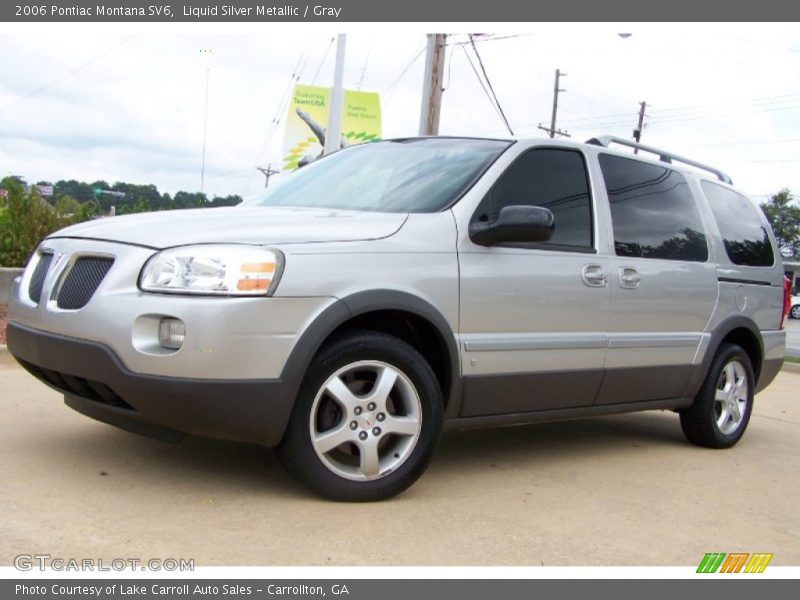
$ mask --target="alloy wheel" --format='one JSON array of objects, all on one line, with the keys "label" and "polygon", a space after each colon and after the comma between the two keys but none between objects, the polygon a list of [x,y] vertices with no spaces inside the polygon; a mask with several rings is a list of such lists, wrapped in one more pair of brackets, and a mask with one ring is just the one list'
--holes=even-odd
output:
[{"label": "alloy wheel", "polygon": [[714,399],[714,403],[717,427],[725,436],[736,432],[742,423],[746,411],[749,394],[749,383],[744,365],[737,360],[731,360],[724,366],[717,383]]},{"label": "alloy wheel", "polygon": [[340,368],[323,383],[313,402],[309,419],[309,429],[313,448],[325,467],[337,475],[350,480],[360,481],[379,479],[400,467],[412,453],[419,438],[422,422],[422,408],[419,394],[410,379],[398,369],[382,361],[358,361]]}]

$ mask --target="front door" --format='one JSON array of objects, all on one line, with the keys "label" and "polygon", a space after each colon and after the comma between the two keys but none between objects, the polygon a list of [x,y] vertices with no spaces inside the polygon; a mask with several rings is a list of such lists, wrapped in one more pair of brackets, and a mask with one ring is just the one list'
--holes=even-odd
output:
[{"label": "front door", "polygon": [[611,298],[609,257],[598,252],[596,218],[584,155],[576,150],[560,148],[534,148],[518,157],[492,187],[473,215],[472,220],[494,220],[502,206],[527,204],[547,207],[555,216],[555,231],[549,243],[508,244],[490,247],[478,246],[464,236],[459,244],[460,280],[460,327],[464,384],[461,416],[493,415],[588,406],[594,401],[602,381]]}]

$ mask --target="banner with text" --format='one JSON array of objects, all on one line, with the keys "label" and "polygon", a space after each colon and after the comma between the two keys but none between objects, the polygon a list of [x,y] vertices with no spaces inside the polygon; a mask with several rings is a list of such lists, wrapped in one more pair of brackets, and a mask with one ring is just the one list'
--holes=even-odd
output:
[{"label": "banner with text", "polygon": [[[321,156],[324,145],[329,113],[330,88],[298,84],[289,105],[284,140],[282,166],[283,170],[290,171],[310,162]],[[357,144],[381,139],[381,122],[380,99],[378,93],[345,90],[341,131],[341,148]]]}]

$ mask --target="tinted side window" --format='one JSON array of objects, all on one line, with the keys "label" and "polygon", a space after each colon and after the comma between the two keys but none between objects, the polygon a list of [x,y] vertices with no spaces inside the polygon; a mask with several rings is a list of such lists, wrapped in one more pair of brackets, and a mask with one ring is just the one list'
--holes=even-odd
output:
[{"label": "tinted side window", "polygon": [[720,230],[727,254],[733,264],[749,266],[773,266],[775,258],[769,236],[757,209],[743,196],[719,185],[704,181],[701,184]]},{"label": "tinted side window", "polygon": [[611,155],[601,154],[599,160],[610,202],[616,254],[621,256],[704,262],[708,257],[708,249],[699,211],[685,179],[682,174],[669,168]]},{"label": "tinted side window", "polygon": [[521,156],[504,172],[481,203],[476,213],[478,220],[494,220],[503,207],[511,205],[525,205],[540,206],[548,209],[555,215],[555,230],[550,240],[536,246],[569,247],[588,249],[592,247],[592,211],[586,167],[582,155],[577,151],[554,149],[534,149]]}]

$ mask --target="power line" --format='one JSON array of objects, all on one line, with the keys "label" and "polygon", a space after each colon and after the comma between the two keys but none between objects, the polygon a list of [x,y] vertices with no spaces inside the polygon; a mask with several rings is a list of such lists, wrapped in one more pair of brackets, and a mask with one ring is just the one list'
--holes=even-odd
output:
[{"label": "power line", "polygon": [[314,85],[321,70],[324,65],[326,59],[333,44],[335,40],[335,36],[332,36],[315,73],[313,79],[312,77],[311,85]]},{"label": "power line", "polygon": [[776,139],[752,141],[734,142],[728,142],[684,144],[682,145],[693,147],[724,146],[751,145],[771,144],[792,143],[796,143],[800,142],[800,138],[789,138],[787,139]]},{"label": "power line", "polygon": [[[449,89],[451,78],[451,70],[453,58],[453,54],[456,46],[450,46],[449,58],[446,59],[447,69],[447,75],[446,82],[443,86],[443,90]],[[444,46],[447,46],[446,42]]]},{"label": "power line", "polygon": [[60,77],[43,86],[0,107],[0,112],[18,103],[31,98],[53,87],[62,81],[92,65],[122,46],[139,34],[132,34],[117,44],[86,62],[71,70]]},{"label": "power line", "polygon": [[466,47],[462,46],[465,55],[475,75],[485,94],[491,105],[498,117],[502,118],[502,117],[493,99],[481,77],[471,58],[467,52]]},{"label": "power line", "polygon": [[741,102],[727,104],[703,105],[673,109],[654,110],[654,122],[667,123],[694,120],[715,117],[735,116],[741,114],[757,112],[774,112],[784,110],[791,110],[800,107],[800,94],[794,94],[754,99]]},{"label": "power line", "polygon": [[357,86],[357,90],[360,91],[362,87],[365,77],[371,53],[374,42],[374,33],[370,40],[369,44],[360,76]]},{"label": "power line", "polygon": [[416,62],[425,50],[425,44],[423,43],[414,56],[411,60],[386,90],[383,94],[384,102],[389,96],[392,92],[397,84],[405,75],[408,71]]},{"label": "power line", "polygon": [[[582,121],[591,121],[601,119],[615,119],[619,118],[628,117],[632,114],[638,114],[630,111],[626,111],[628,112],[595,116],[591,117],[575,117],[571,118],[561,119],[562,122],[566,122],[570,123]],[[580,97],[580,95],[576,93],[571,91],[571,95],[575,95]]]},{"label": "power line", "polygon": [[297,77],[297,81],[301,77],[303,72],[304,72],[314,48],[315,41],[309,43],[305,57],[305,58],[300,68]]},{"label": "power line", "polygon": [[[770,96],[756,97],[729,103],[722,103],[722,106],[729,106],[733,107],[738,106],[756,104],[766,104],[787,101],[794,101],[800,98],[800,93],[789,93]],[[707,103],[673,108],[657,109],[658,112],[666,113],[685,112],[687,111],[692,112],[699,109],[716,109],[721,103],[707,104]]]},{"label": "power line", "polygon": [[513,136],[514,133],[503,110],[491,83],[480,55],[475,44],[472,34],[469,34],[472,48],[475,54],[482,72],[495,103],[496,107],[510,134]]},{"label": "power line", "polygon": [[[281,99],[277,106],[276,111],[271,121],[264,140],[255,161],[269,148],[269,145],[280,123],[282,114],[284,113],[291,99],[291,93],[293,86],[300,78],[304,71],[313,48],[313,43],[309,42],[300,54],[282,95]],[[255,173],[251,171],[251,175],[246,183],[245,192],[251,187]]]},{"label": "power line", "polygon": [[[702,119],[710,117],[731,116],[745,112],[772,112],[780,110],[788,110],[800,107],[800,94],[785,94],[783,95],[762,97],[729,104],[727,110],[724,104],[708,104],[662,109],[657,109],[648,104],[649,123],[653,124],[679,122]],[[595,117],[580,117],[565,119],[561,121],[575,125],[571,128],[577,130],[584,130],[608,127],[622,127],[628,125],[631,113],[619,113],[602,115]],[[580,94],[574,91],[573,95],[588,100]]]},{"label": "power line", "polygon": [[[504,36],[489,34],[482,36],[474,41],[477,43],[487,42],[505,40],[522,37],[530,37],[535,34],[529,33],[528,34],[524,34],[504,35]],[[450,42],[445,45],[452,46],[462,46],[469,45],[473,42],[469,41],[455,42]]]}]

